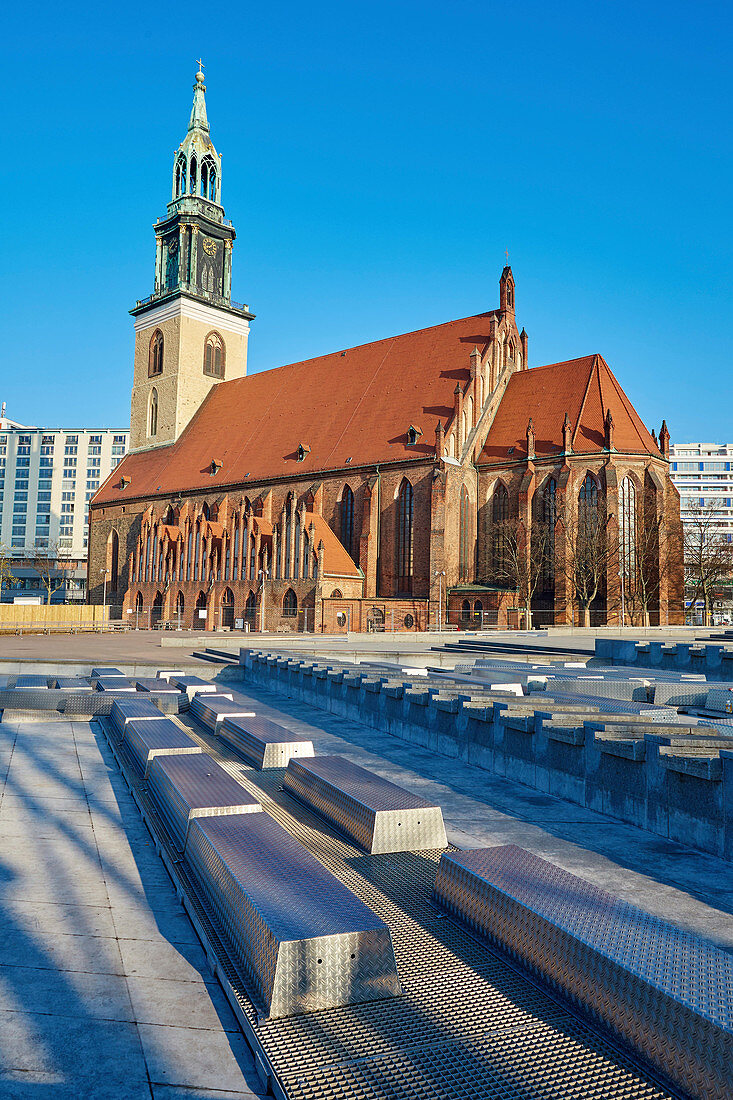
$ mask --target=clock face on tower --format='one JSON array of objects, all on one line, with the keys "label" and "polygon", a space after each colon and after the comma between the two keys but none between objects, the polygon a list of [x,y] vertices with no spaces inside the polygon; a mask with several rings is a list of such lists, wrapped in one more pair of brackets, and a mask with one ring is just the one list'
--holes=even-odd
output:
[{"label": "clock face on tower", "polygon": [[197,275],[196,280],[198,289],[208,294],[220,297],[222,293],[223,271],[223,241],[206,235],[200,235],[199,239],[197,263]]}]

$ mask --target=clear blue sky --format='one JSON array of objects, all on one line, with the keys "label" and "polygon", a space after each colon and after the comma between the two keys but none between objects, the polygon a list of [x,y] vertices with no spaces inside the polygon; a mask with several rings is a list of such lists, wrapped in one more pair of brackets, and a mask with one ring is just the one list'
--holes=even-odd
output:
[{"label": "clear blue sky", "polygon": [[257,313],[249,342],[252,372],[492,308],[507,247],[517,282],[517,317],[528,330],[531,366],[601,351],[651,428],[667,418],[674,440],[733,441],[730,385],[733,348],[731,218],[731,64],[733,9],[730,3],[462,3],[283,3],[266,4],[16,5],[3,14],[4,218],[2,275],[4,365],[0,397],[12,418],[34,424],[121,426],[129,422],[132,346],[131,305],[152,290],[154,240],[151,225],[169,199],[173,150],[186,132],[196,57],[205,61],[212,138],[223,157],[223,203],[236,228],[233,295]]}]

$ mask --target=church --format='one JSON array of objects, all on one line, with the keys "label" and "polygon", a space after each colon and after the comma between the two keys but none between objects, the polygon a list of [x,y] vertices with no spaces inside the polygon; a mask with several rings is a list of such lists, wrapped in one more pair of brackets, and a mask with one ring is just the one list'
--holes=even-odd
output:
[{"label": "church", "polygon": [[517,326],[514,276],[508,264],[500,275],[496,309],[247,376],[247,347],[253,312],[231,298],[234,229],[222,210],[222,162],[210,138],[203,73],[197,72],[188,131],[174,156],[171,202],[156,224],[154,292],[131,309],[135,334],[130,451],[94,496],[89,513],[89,589],[91,603],[106,601],[143,625],[335,632],[351,630],[423,630],[447,623],[466,626],[673,624],[683,622],[680,498],[669,477],[669,432],[649,432],[600,353],[530,369],[527,332]]}]

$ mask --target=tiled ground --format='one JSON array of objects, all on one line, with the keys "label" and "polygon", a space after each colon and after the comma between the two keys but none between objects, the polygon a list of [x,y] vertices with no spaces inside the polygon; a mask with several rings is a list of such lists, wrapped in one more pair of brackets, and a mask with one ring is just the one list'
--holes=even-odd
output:
[{"label": "tiled ground", "polygon": [[247,1098],[262,1095],[251,1056],[224,995],[208,969],[203,952],[100,732],[86,721],[0,722],[0,1097],[89,1100]]}]

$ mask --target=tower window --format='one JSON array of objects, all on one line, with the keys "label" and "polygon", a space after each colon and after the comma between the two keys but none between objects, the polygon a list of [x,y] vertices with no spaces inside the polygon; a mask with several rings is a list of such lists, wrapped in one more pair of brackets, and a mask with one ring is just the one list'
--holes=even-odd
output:
[{"label": "tower window", "polygon": [[149,436],[153,437],[157,435],[158,411],[158,397],[157,390],[153,388],[150,395],[149,414]]},{"label": "tower window", "polygon": [[197,165],[197,160],[195,155],[193,155],[190,160],[189,183],[189,187],[190,193],[195,195],[197,191],[197,180],[198,176]]},{"label": "tower window", "polygon": [[149,352],[149,368],[148,373],[150,377],[162,374],[163,368],[163,357],[164,339],[161,330],[156,330],[151,338]]},{"label": "tower window", "polygon": [[218,333],[212,332],[206,337],[204,349],[204,354],[203,373],[208,376],[216,378],[223,378],[225,367],[225,345]]},{"label": "tower window", "polygon": [[186,192],[186,182],[187,174],[185,157],[180,157],[177,162],[176,171],[176,178],[175,183],[176,197],[178,197]]}]

